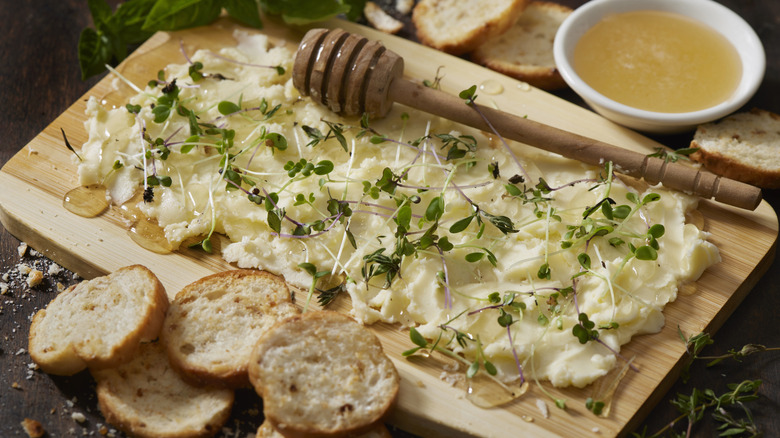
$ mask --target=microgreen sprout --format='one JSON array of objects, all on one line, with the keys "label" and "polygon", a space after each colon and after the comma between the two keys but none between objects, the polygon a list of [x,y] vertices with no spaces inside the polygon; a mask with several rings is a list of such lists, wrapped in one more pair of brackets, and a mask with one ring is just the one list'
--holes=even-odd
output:
[{"label": "microgreen sprout", "polygon": [[433,80],[426,79],[422,82],[424,86],[429,88],[436,89],[440,89],[441,81],[443,77],[440,73],[443,66],[439,66],[436,71],[435,76]]},{"label": "microgreen sprout", "polygon": [[649,157],[653,157],[660,158],[669,163],[674,163],[680,160],[684,160],[689,161],[692,154],[699,150],[699,148],[682,148],[675,150],[668,150],[664,148],[660,147],[656,147],[654,153],[648,154]]},{"label": "microgreen sprout", "polygon": [[315,265],[306,262],[298,265],[298,267],[304,270],[312,276],[312,282],[308,292],[306,301],[303,308],[303,312],[306,312],[316,287],[316,285],[319,279],[331,274],[331,270],[318,271]]},{"label": "microgreen sprout", "polygon": [[82,157],[77,153],[68,140],[64,130],[65,129],[61,128],[61,131],[66,148],[72,152],[77,158],[79,161],[83,161]]}]

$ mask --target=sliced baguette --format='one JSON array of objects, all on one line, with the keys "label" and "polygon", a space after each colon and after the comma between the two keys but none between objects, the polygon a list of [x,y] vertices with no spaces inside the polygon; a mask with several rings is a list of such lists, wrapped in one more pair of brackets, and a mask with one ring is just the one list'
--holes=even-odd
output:
[{"label": "sliced baguette", "polygon": [[67,289],[55,297],[46,308],[36,313],[31,324],[29,338],[29,352],[34,362],[47,373],[61,375],[72,375],[86,368],[103,368],[115,366],[128,360],[136,353],[140,342],[155,339],[160,332],[168,305],[168,300],[164,287],[150,270],[139,264],[121,268],[109,275],[82,282]]},{"label": "sliced baguette", "polygon": [[377,337],[365,327],[346,316],[331,311],[317,311],[291,317],[275,326],[262,337],[253,351],[248,372],[253,385],[263,399],[265,417],[279,432],[288,437],[328,437],[361,434],[378,425],[392,406],[399,388],[399,377],[393,364],[384,353]]},{"label": "sliced baguette", "polygon": [[249,386],[247,367],[252,349],[262,334],[278,321],[300,312],[292,301],[290,290],[284,280],[267,272],[254,270],[230,270],[205,277],[183,288],[172,301],[162,331],[162,340],[166,347],[173,367],[193,382],[234,387]]},{"label": "sliced baguette", "polygon": [[412,19],[417,31],[417,37],[421,43],[449,53],[457,55],[470,52],[490,38],[494,37],[503,33],[515,23],[529,0],[496,0],[492,1],[470,0],[422,0],[415,5],[412,14]]},{"label": "sliced baguette", "polygon": [[504,33],[488,40],[471,53],[472,60],[489,68],[515,78],[542,89],[551,90],[562,88],[566,85],[556,67],[553,55],[553,43],[555,35],[563,20],[572,12],[571,8],[552,2],[534,1],[527,6],[516,23]]},{"label": "sliced baguette", "polygon": [[385,12],[382,8],[372,1],[367,1],[365,4],[363,13],[367,21],[375,28],[385,33],[394,34],[399,32],[403,27],[403,23]]},{"label": "sliced baguette", "polygon": [[217,433],[229,418],[234,399],[233,389],[194,386],[187,383],[171,368],[164,347],[158,342],[142,344],[134,359],[115,368],[91,371],[97,383],[97,392],[99,407],[108,423],[135,437],[166,438],[209,437]]},{"label": "sliced baguette", "polygon": [[[356,435],[350,435],[356,438],[392,438],[392,436],[387,428],[383,423],[380,423],[364,434]],[[277,431],[269,421],[264,421],[262,425],[258,429],[256,433],[256,438],[286,438],[278,431]]]},{"label": "sliced baguette", "polygon": [[691,147],[700,149],[691,155],[692,159],[703,164],[703,166],[714,173],[764,188],[780,188],[780,115],[760,109],[753,109],[748,112],[738,113],[716,122],[704,124],[698,127],[691,143]]}]

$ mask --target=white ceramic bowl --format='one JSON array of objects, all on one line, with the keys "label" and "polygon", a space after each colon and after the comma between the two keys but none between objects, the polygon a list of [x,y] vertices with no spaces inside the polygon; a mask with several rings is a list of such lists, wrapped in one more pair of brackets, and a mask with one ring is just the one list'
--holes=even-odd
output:
[{"label": "white ceramic bowl", "polygon": [[[630,128],[650,133],[668,134],[682,132],[693,129],[698,125],[721,118],[735,111],[745,104],[755,93],[763,79],[766,64],[765,53],[760,40],[752,28],[739,16],[729,9],[711,0],[592,0],[575,10],[560,26],[554,42],[554,56],[557,67],[566,83],[590,106],[601,115],[615,122]],[[606,15],[638,10],[656,10],[677,13],[703,22],[722,33],[737,49],[742,63],[742,78],[731,98],[712,107],[703,110],[681,113],[663,113],[637,109],[610,99],[596,91],[580,78],[573,67],[573,53],[579,38]]]}]

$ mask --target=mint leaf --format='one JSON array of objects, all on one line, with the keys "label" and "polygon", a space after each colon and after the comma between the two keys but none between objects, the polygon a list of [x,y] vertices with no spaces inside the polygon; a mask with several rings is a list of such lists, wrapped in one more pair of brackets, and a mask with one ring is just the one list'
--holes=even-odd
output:
[{"label": "mint leaf", "polygon": [[[350,12],[351,7],[345,4],[340,0],[261,0],[261,6],[267,11],[276,15],[280,15],[285,22],[289,24],[306,24],[317,21],[323,21],[341,14],[345,14]],[[358,13],[363,13],[361,9]]]},{"label": "mint leaf", "polygon": [[149,13],[157,0],[130,0],[120,4],[111,19],[106,23],[116,28],[116,34],[124,44],[137,44],[141,43],[150,37],[155,32],[150,30],[145,31],[142,27]]},{"label": "mint leaf", "polygon": [[143,24],[142,29],[147,31],[158,30],[177,30],[206,25],[217,19],[221,11],[221,5],[219,1],[215,0],[157,0]]},{"label": "mint leaf", "polygon": [[95,23],[107,21],[112,15],[112,11],[110,5],[104,0],[88,0],[88,6],[93,19]]},{"label": "mint leaf", "polygon": [[91,76],[99,74],[105,70],[105,65],[111,62],[111,49],[107,38],[101,33],[91,28],[84,28],[81,33],[78,45],[78,56],[79,64],[82,74],[82,81]]},{"label": "mint leaf", "polygon": [[231,17],[248,26],[260,29],[263,25],[259,13],[259,7],[257,1],[253,0],[223,0],[224,7]]}]

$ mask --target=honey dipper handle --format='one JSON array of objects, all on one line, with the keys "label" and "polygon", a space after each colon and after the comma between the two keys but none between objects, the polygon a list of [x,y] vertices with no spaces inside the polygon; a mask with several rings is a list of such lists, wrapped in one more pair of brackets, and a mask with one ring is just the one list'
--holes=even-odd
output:
[{"label": "honey dipper handle", "polygon": [[394,101],[479,129],[490,132],[492,128],[485,122],[486,118],[495,130],[506,138],[517,141],[593,165],[601,166],[608,161],[612,161],[616,172],[645,180],[651,184],[660,183],[667,187],[745,209],[753,210],[761,203],[762,196],[760,188],[678,163],[674,163],[622,148],[497,110],[477,105],[484,117],[461,99],[443,92],[409,81],[397,79],[390,83],[389,96]]}]

